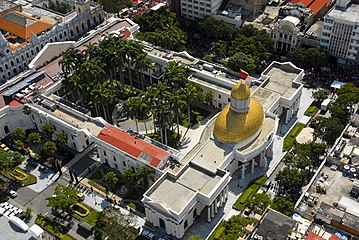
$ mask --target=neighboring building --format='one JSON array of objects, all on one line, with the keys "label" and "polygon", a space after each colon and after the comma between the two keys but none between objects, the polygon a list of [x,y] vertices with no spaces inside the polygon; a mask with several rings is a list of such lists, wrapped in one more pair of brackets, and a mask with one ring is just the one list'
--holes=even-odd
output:
[{"label": "neighboring building", "polygon": [[207,1],[203,0],[178,0],[176,1],[180,1],[180,14],[185,18],[193,20],[203,18],[207,16],[211,16],[217,12],[217,11],[220,7],[222,3],[222,0],[211,0]]},{"label": "neighboring building", "polygon": [[322,21],[318,21],[312,25],[305,33],[303,37],[301,39],[301,45],[305,47],[309,47],[320,48],[320,40],[322,33],[324,25],[324,22]]},{"label": "neighboring building", "polygon": [[26,69],[28,65],[47,43],[60,42],[77,39],[81,36],[101,23],[104,18],[104,13],[102,7],[97,3],[83,0],[79,1],[70,0],[66,1],[71,10],[66,14],[59,13],[51,9],[47,9],[50,1],[37,1],[37,4],[20,1],[21,6],[14,7],[14,4],[10,4],[6,1],[1,1],[0,6],[0,31],[0,82],[4,84],[7,80]]},{"label": "neighboring building", "polygon": [[339,0],[336,4],[331,10],[324,18],[324,26],[321,38],[320,44],[323,49],[329,52],[329,54],[333,56],[338,58],[338,63],[351,63],[359,61],[359,54],[358,50],[359,42],[359,2],[353,1],[352,3],[348,0]]},{"label": "neighboring building", "polygon": [[244,11],[248,11],[248,14],[245,14],[248,16],[254,18],[260,14],[264,9],[267,3],[267,1],[265,0],[254,0],[250,1],[246,0],[230,0],[229,3],[235,5],[241,6],[244,10]]},{"label": "neighboring building", "polygon": [[291,234],[296,228],[296,221],[290,217],[286,216],[279,212],[269,208],[267,212],[264,215],[261,220],[258,224],[258,227],[254,231],[249,239],[259,240],[270,239],[281,240],[294,239],[296,238],[290,238]]},{"label": "neighboring building", "polygon": [[301,26],[300,19],[296,17],[292,16],[288,16],[283,19],[279,20],[274,25],[274,26],[271,34],[275,44],[274,45],[274,49],[279,52],[287,52],[296,47],[298,47],[304,34],[301,31]]},{"label": "neighboring building", "polygon": [[230,5],[226,6],[224,10],[221,10],[217,11],[217,14],[213,15],[214,18],[218,20],[222,20],[226,22],[235,26],[241,26],[242,24],[242,7],[236,5],[228,4]]}]

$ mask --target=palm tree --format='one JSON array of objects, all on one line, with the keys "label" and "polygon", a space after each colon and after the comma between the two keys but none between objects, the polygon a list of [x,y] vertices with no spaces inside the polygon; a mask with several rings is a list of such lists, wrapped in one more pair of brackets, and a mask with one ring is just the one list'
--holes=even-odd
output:
[{"label": "palm tree", "polygon": [[59,62],[59,66],[60,65],[63,72],[67,75],[72,74],[70,73],[76,72],[83,61],[84,60],[81,51],[75,48],[70,48],[62,54],[62,58]]},{"label": "palm tree", "polygon": [[147,189],[149,184],[149,180],[154,181],[154,175],[153,177],[154,170],[150,168],[146,167],[140,167],[136,168],[136,177],[143,183],[145,188]]},{"label": "palm tree", "polygon": [[186,103],[185,95],[183,95],[181,90],[177,90],[172,93],[170,101],[171,101],[171,106],[173,107],[176,119],[177,129],[178,135],[180,135],[180,131],[179,126],[180,125],[179,120],[181,115],[181,111],[184,105],[185,107]]},{"label": "palm tree", "polygon": [[85,47],[87,47],[83,50],[83,54],[85,58],[86,59],[95,59],[98,55],[99,52],[97,51],[99,50],[97,45],[92,43],[88,43],[90,44],[86,44]]},{"label": "palm tree", "polygon": [[135,42],[126,40],[123,40],[122,42],[122,46],[121,51],[124,62],[126,62],[128,71],[128,75],[130,83],[131,88],[133,87],[132,70],[132,66],[135,61],[136,57],[138,53],[141,48],[139,44]]},{"label": "palm tree", "polygon": [[188,128],[191,127],[191,105],[202,102],[204,99],[204,95],[199,86],[193,83],[188,83],[186,87],[183,89],[183,93],[186,97],[188,114]]},{"label": "palm tree", "polygon": [[138,125],[138,120],[137,116],[138,108],[138,103],[139,101],[137,97],[132,97],[128,99],[123,106],[123,110],[127,117],[135,120],[136,127],[136,131],[139,132]]}]

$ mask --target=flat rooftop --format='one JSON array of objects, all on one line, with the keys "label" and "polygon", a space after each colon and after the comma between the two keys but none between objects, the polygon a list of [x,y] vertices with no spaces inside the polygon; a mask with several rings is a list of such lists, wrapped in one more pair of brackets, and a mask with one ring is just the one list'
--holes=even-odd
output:
[{"label": "flat rooftop", "polygon": [[1,2],[0,0],[0,13],[9,9],[17,6],[18,5],[10,1],[6,0],[2,0]]},{"label": "flat rooftop", "polygon": [[153,201],[162,205],[163,206],[173,210],[175,212],[179,213],[188,203],[194,196],[195,192],[183,185],[178,183],[174,180],[166,178],[157,187],[149,196]]},{"label": "flat rooftop", "polygon": [[357,4],[351,4],[350,7],[345,10],[336,9],[334,6],[331,11],[328,14],[328,16],[334,18],[338,19],[343,20],[354,22],[359,22],[359,5]]},{"label": "flat rooftop", "polygon": [[216,185],[220,182],[221,178],[220,176],[209,173],[197,168],[191,167],[189,167],[180,177],[177,181],[179,183],[185,186],[186,186],[194,191],[198,191],[206,195],[207,195],[214,189]]},{"label": "flat rooftop", "polygon": [[173,176],[167,175],[163,180],[153,187],[153,191],[148,194],[149,198],[167,208],[172,210],[177,213],[180,213],[183,208],[186,207],[198,191],[205,195],[209,195],[213,189],[215,189],[222,179],[223,176],[217,173],[212,173],[200,167],[195,164],[189,164],[186,169],[181,172],[177,179]]},{"label": "flat rooftop", "polygon": [[282,64],[274,63],[268,70],[262,74],[269,77],[269,81],[266,82],[253,93],[252,97],[258,100],[262,105],[265,111],[276,101],[280,98],[278,97],[291,98],[297,89],[293,83],[293,82],[297,77],[301,70],[293,68],[290,64]]},{"label": "flat rooftop", "polygon": [[221,143],[215,139],[211,138],[205,144],[201,149],[194,157],[191,161],[193,163],[202,167],[207,170],[212,172],[216,172],[217,168],[222,164],[225,159],[225,157],[233,151],[233,148],[226,144]]}]

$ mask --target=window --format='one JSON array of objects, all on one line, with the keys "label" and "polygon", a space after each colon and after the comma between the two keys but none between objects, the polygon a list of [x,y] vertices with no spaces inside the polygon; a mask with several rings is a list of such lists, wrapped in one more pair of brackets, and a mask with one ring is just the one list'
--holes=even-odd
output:
[{"label": "window", "polygon": [[5,64],[5,68],[8,69],[9,68],[7,64]]},{"label": "window", "polygon": [[115,169],[118,169],[118,166],[115,162],[114,165]]},{"label": "window", "polygon": [[113,156],[113,160],[116,161],[117,161],[115,156]]},{"label": "window", "polygon": [[106,156],[106,151],[103,151],[104,156]]},{"label": "window", "polygon": [[184,228],[185,230],[188,226],[188,222],[187,219],[184,223]]},{"label": "window", "polygon": [[122,165],[126,167],[126,162],[125,161],[121,162],[124,164]]},{"label": "window", "polygon": [[218,98],[221,99],[221,95],[219,93]]},{"label": "window", "polygon": [[88,138],[86,141],[86,145],[89,145],[90,144]]},{"label": "window", "polygon": [[231,100],[232,99],[228,98],[228,102],[231,102]]}]

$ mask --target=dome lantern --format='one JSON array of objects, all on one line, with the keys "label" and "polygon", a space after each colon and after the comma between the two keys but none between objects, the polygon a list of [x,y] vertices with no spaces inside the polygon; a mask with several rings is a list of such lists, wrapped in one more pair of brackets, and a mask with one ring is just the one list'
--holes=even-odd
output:
[{"label": "dome lantern", "polygon": [[248,86],[244,81],[240,80],[232,89],[231,94],[231,110],[232,110],[238,113],[244,113],[248,112],[249,108],[250,100],[250,90]]}]

